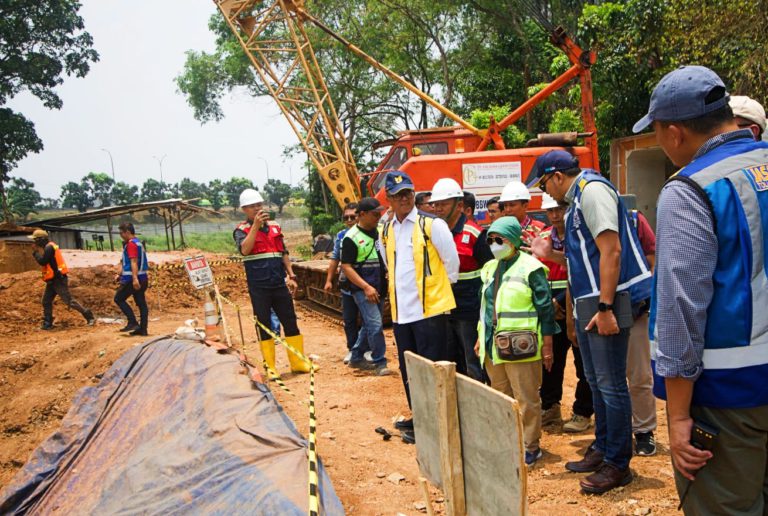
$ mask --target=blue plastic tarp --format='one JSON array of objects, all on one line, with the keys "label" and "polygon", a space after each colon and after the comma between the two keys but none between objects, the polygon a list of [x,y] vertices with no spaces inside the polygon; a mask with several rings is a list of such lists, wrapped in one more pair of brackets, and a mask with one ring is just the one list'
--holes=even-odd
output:
[{"label": "blue plastic tarp", "polygon": [[[235,355],[220,354],[198,342],[165,338],[140,345],[123,355],[104,376],[98,386],[82,388],[58,430],[36,449],[25,466],[0,494],[0,514],[236,514],[297,515],[308,513],[308,445],[265,385],[252,382]],[[318,488],[322,514],[334,515],[345,513],[325,470],[320,463]]]}]

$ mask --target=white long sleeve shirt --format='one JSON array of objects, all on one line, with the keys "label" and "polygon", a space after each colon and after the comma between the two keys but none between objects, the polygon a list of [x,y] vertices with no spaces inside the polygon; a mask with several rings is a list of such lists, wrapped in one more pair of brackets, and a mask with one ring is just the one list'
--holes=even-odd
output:
[{"label": "white long sleeve shirt", "polygon": [[[389,279],[395,281],[395,285],[397,304],[397,324],[407,324],[425,319],[418,293],[420,287],[417,283],[415,265],[413,257],[413,245],[412,238],[414,226],[418,221],[418,211],[415,207],[401,222],[395,216],[392,223],[395,239],[395,277]],[[435,218],[432,224],[431,242],[438,254],[447,272],[450,283],[454,283],[458,280],[459,268],[459,259],[452,233],[443,219]]]}]

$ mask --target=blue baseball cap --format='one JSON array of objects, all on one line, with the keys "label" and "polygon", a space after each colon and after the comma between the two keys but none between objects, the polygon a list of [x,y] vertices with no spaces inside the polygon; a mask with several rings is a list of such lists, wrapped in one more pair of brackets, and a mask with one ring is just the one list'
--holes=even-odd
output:
[{"label": "blue baseball cap", "polygon": [[650,101],[648,113],[633,126],[633,133],[639,133],[656,121],[664,121],[668,122],[692,120],[706,115],[727,105],[730,97],[726,92],[723,97],[707,103],[706,99],[714,88],[725,88],[725,84],[715,72],[706,67],[694,65],[690,66],[682,66],[664,76],[654,88]]},{"label": "blue baseball cap", "polygon": [[580,168],[578,159],[569,153],[563,150],[552,150],[543,154],[536,159],[527,180],[526,185],[529,188],[536,187],[544,176],[555,172],[568,170],[576,168]]},{"label": "blue baseball cap", "polygon": [[385,180],[385,189],[387,194],[392,195],[397,193],[405,189],[415,190],[414,185],[410,177],[405,173],[398,170],[387,172]]}]

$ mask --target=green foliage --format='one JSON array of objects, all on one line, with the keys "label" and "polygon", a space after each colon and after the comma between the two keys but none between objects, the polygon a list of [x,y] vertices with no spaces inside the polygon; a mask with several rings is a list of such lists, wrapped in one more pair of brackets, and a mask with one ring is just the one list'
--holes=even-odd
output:
[{"label": "green foliage", "polygon": [[[0,5],[0,106],[4,106],[19,93],[26,91],[40,99],[45,107],[51,109],[61,109],[62,101],[53,88],[63,83],[63,75],[82,77],[89,73],[90,63],[98,60],[98,54],[92,48],[92,38],[84,29],[83,19],[77,14],[81,4],[74,0],[4,0]],[[39,153],[44,146],[35,131],[34,124],[21,114],[6,107],[0,107],[0,194],[6,219],[10,219],[3,183],[8,180],[10,171],[30,152]]]},{"label": "green foliage", "polygon": [[137,203],[139,199],[138,194],[138,187],[136,186],[127,184],[123,182],[117,182],[112,188],[111,194],[112,202],[116,205],[124,205]]},{"label": "green foliage", "polygon": [[553,133],[562,132],[583,132],[583,125],[580,114],[576,110],[568,108],[561,108],[555,112],[549,125],[549,132]]},{"label": "green foliage", "polygon": [[[190,247],[208,252],[225,253],[235,254],[237,250],[230,230],[222,232],[206,233],[189,233],[185,232],[184,236],[185,244]],[[167,247],[165,235],[148,235],[144,237],[149,251],[167,250]],[[177,243],[179,242],[177,235]]]},{"label": "green foliage", "polygon": [[313,236],[321,234],[331,234],[331,229],[338,220],[337,217],[327,213],[317,213],[311,217],[310,224],[311,232]]},{"label": "green foliage", "polygon": [[[501,106],[492,106],[486,110],[473,110],[470,116],[470,123],[476,127],[482,129],[489,128],[491,115],[498,123],[512,111],[510,105],[503,105]],[[529,138],[528,135],[513,124],[509,126],[501,134],[504,143],[507,148],[518,148],[524,146]]]},{"label": "green foliage", "polygon": [[258,190],[257,188],[250,179],[239,177],[233,177],[223,185],[223,192],[228,202],[229,206],[231,206],[236,213],[239,207],[239,197],[243,190],[250,188]]},{"label": "green foliage", "polygon": [[291,186],[276,179],[269,179],[264,186],[264,191],[267,201],[278,206],[278,212],[282,214],[283,208],[290,198],[291,194]]},{"label": "green foliage", "polygon": [[209,182],[205,189],[205,196],[215,211],[219,211],[223,204],[224,184],[220,179],[216,179]]},{"label": "green foliage", "polygon": [[184,199],[204,198],[206,191],[206,187],[204,184],[198,183],[188,178],[184,178],[176,185],[180,196]]},{"label": "green foliage", "polygon": [[89,195],[85,182],[77,183],[71,181],[62,186],[61,190],[62,206],[64,208],[72,208],[77,209],[80,213],[85,212],[88,208],[92,206],[92,200]]},{"label": "green foliage", "polygon": [[19,217],[22,221],[26,220],[29,214],[33,213],[37,213],[35,209],[42,199],[39,193],[34,188],[34,183],[28,181],[24,179],[15,177],[11,179],[10,185],[7,190],[7,201],[10,212],[15,216]]},{"label": "green foliage", "polygon": [[141,202],[148,202],[162,200],[166,198],[167,185],[150,177],[143,184],[141,188],[140,198]]},{"label": "green foliage", "polygon": [[114,185],[114,181],[111,176],[105,173],[91,172],[84,177],[81,183],[87,191],[93,207],[106,207],[112,205],[111,191]]}]

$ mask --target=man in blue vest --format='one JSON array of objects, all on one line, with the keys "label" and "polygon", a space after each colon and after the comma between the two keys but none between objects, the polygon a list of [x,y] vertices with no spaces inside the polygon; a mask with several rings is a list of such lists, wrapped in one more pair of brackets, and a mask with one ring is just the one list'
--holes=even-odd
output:
[{"label": "man in blue vest", "polygon": [[[127,318],[127,325],[120,330],[134,336],[148,336],[148,307],[145,297],[145,293],[148,286],[148,261],[145,248],[142,243],[136,236],[133,224],[128,222],[124,222],[119,225],[120,235],[124,243],[121,264],[121,272],[118,278],[120,285],[114,297],[114,301]],[[132,296],[139,310],[141,318],[137,321],[134,312],[128,304],[127,299]]]},{"label": "man in blue vest", "polygon": [[[648,114],[633,127],[637,133],[652,125],[658,142],[672,163],[681,168],[665,185],[658,200],[656,268],[650,318],[655,395],[667,399],[670,450],[675,469],[678,492],[689,491],[682,504],[686,514],[766,514],[768,495],[768,321],[765,309],[768,304],[768,237],[768,142],[756,142],[750,129],[740,129],[733,116],[724,82],[712,71],[702,66],[684,66],[665,75],[653,91]],[[692,446],[694,424],[707,425],[719,433],[710,452]]]},{"label": "man in blue vest", "polygon": [[635,312],[639,313],[642,304],[650,296],[651,274],[627,211],[614,186],[596,171],[580,169],[577,158],[562,150],[553,150],[541,156],[529,178],[529,187],[538,186],[556,200],[568,205],[565,228],[565,256],[567,261],[569,293],[573,300],[576,314],[576,334],[583,361],[585,375],[592,391],[595,416],[595,441],[588,449],[582,460],[567,463],[566,468],[572,472],[592,472],[579,483],[586,493],[600,494],[633,481],[629,465],[632,455],[632,411],[626,376],[626,368],[629,336]]}]

